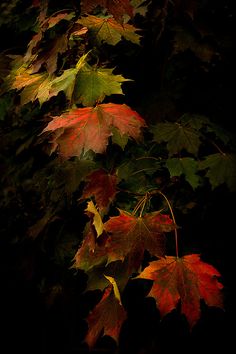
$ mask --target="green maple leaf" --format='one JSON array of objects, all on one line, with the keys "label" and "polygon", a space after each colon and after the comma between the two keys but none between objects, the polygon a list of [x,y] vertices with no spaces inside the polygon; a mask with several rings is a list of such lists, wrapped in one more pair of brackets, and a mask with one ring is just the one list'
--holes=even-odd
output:
[{"label": "green maple leaf", "polygon": [[200,144],[200,134],[196,130],[192,128],[188,125],[177,123],[171,123],[160,123],[155,126],[152,130],[154,135],[154,140],[158,143],[167,142],[167,148],[169,152],[169,155],[173,155],[180,152],[184,149],[190,153],[197,155]]},{"label": "green maple leaf", "polygon": [[216,153],[206,157],[205,160],[200,162],[199,167],[200,170],[208,169],[207,174],[206,172],[206,177],[208,177],[213,189],[222,184],[226,183],[228,187],[231,191],[236,191],[236,154],[228,154]]},{"label": "green maple leaf", "polygon": [[192,187],[194,189],[198,187],[200,183],[200,178],[196,173],[198,169],[198,165],[195,159],[189,157],[186,157],[182,158],[170,158],[166,161],[166,165],[170,173],[171,177],[184,175],[186,180]]},{"label": "green maple leaf", "polygon": [[90,15],[89,16],[80,18],[77,22],[88,28],[93,38],[96,38],[96,40],[100,45],[103,41],[111,45],[115,45],[121,41],[122,37],[129,41],[139,45],[140,40],[140,36],[136,32],[138,29],[133,26],[129,24],[121,24],[116,21],[110,17],[102,18]]},{"label": "green maple leaf", "polygon": [[97,102],[102,102],[105,96],[109,96],[113,94],[124,94],[121,88],[121,84],[126,81],[132,81],[124,78],[122,75],[115,75],[112,73],[114,69],[108,69],[93,67],[86,63],[83,67],[78,74],[76,83],[75,88],[75,102],[81,103],[85,106],[93,106]]}]

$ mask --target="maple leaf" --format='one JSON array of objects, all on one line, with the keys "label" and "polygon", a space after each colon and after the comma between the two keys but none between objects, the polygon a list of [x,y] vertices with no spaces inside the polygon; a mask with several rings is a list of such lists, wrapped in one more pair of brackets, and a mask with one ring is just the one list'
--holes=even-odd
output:
[{"label": "maple leaf", "polygon": [[104,225],[104,229],[110,236],[106,244],[108,256],[108,263],[114,261],[119,260],[123,261],[126,256],[130,254],[138,254],[141,260],[145,249],[149,251],[152,255],[159,256],[163,256],[165,242],[164,233],[171,231],[175,228],[172,221],[168,215],[164,215],[159,212],[155,212],[147,214],[142,217],[137,217],[127,212],[120,210],[120,216],[111,217]]},{"label": "maple leaf", "polygon": [[108,207],[111,201],[113,201],[116,194],[117,176],[112,174],[108,174],[107,172],[102,169],[94,171],[89,175],[87,177],[87,182],[84,188],[82,198],[86,199],[94,196],[97,205],[100,210]]},{"label": "maple leaf", "polygon": [[194,129],[187,125],[178,123],[158,123],[153,129],[154,136],[154,140],[159,143],[163,142],[167,142],[167,148],[170,155],[174,155],[184,149],[191,153],[197,155],[200,144],[200,134]]},{"label": "maple leaf", "polygon": [[17,74],[14,81],[12,84],[12,88],[19,90],[23,89],[20,94],[21,100],[21,105],[27,104],[28,102],[32,101],[32,102],[38,99],[40,104],[45,103],[43,102],[47,101],[50,96],[50,88],[51,82],[47,73],[32,74],[26,71],[22,73],[21,72],[18,76]]},{"label": "maple leaf", "polygon": [[174,309],[175,309],[179,301],[181,302],[181,311],[186,317],[191,328],[193,327],[200,317],[200,300],[203,299],[208,306],[213,306],[223,308],[223,303],[221,291],[223,285],[218,281],[217,277],[220,277],[220,274],[213,266],[201,261],[199,254],[193,254],[179,258],[168,256],[157,261],[150,262],[150,265],[143,270],[137,278],[149,279],[154,281],[150,292],[148,296],[154,297],[162,317]]},{"label": "maple leaf", "polygon": [[90,149],[97,153],[103,153],[105,150],[108,143],[108,139],[112,134],[111,127],[116,127],[123,136],[125,134],[137,141],[141,134],[140,128],[145,126],[145,122],[139,115],[139,114],[126,105],[108,103],[98,105],[95,107],[88,107],[75,109],[53,119],[42,132],[53,131],[58,131],[58,134],[55,138],[55,143],[60,147],[60,153],[64,158],[68,158],[72,156],[79,156]]},{"label": "maple leaf", "polygon": [[133,8],[130,3],[129,0],[85,0],[81,2],[81,7],[82,13],[85,13],[92,12],[98,5],[102,7],[107,9],[108,13],[112,14],[115,19],[119,21],[122,20],[123,16],[126,14],[130,16],[132,19],[133,15]]},{"label": "maple leaf", "polygon": [[133,26],[129,24],[121,24],[116,21],[112,18],[100,18],[95,16],[89,15],[90,16],[80,18],[77,22],[88,28],[92,35],[97,41],[100,46],[103,41],[111,45],[115,45],[121,41],[122,37],[129,41],[130,41],[136,44],[140,44],[140,38],[141,36],[136,33],[138,29]]},{"label": "maple leaf", "polygon": [[36,58],[32,64],[32,73],[37,73],[44,63],[49,74],[51,74],[55,72],[57,68],[57,63],[58,55],[63,53],[66,51],[68,44],[68,35],[67,33],[58,37],[51,43],[50,48],[43,51],[38,54]]},{"label": "maple leaf", "polygon": [[226,183],[228,187],[231,191],[236,191],[236,155],[234,154],[217,153],[207,156],[204,161],[199,162],[199,170],[207,169],[206,177],[208,177],[213,189],[222,184]]},{"label": "maple leaf", "polygon": [[77,82],[75,86],[75,100],[77,103],[81,103],[85,106],[93,106],[95,103],[102,102],[105,96],[109,96],[113,94],[123,94],[121,87],[121,83],[132,80],[126,79],[121,75],[116,75],[112,74],[114,69],[108,69],[93,67],[86,63],[80,71],[77,77]]},{"label": "maple leaf", "polygon": [[192,158],[188,157],[183,157],[185,158],[170,158],[166,160],[166,165],[170,173],[170,177],[184,175],[186,180],[192,187],[194,189],[198,187],[200,183],[200,177],[196,173],[198,170],[198,164],[196,160]]},{"label": "maple leaf", "polygon": [[87,207],[85,211],[86,211],[88,215],[92,214],[93,224],[97,234],[97,238],[98,237],[103,233],[103,229],[104,229],[102,220],[101,216],[95,206],[92,200],[87,203]]},{"label": "maple leaf", "polygon": [[95,344],[100,335],[107,335],[113,338],[117,343],[121,327],[127,316],[126,312],[121,303],[119,291],[114,278],[106,276],[107,280],[111,283],[105,290],[101,300],[95,307],[89,315],[87,319],[88,327],[88,332],[85,338],[85,341],[88,345],[91,349]]}]

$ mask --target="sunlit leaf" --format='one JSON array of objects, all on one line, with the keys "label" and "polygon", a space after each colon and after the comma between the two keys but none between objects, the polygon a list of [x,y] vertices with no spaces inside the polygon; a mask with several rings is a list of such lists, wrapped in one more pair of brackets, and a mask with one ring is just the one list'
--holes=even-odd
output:
[{"label": "sunlit leaf", "polygon": [[140,41],[140,36],[136,32],[138,29],[133,26],[129,24],[121,24],[116,21],[112,18],[108,17],[109,18],[102,18],[90,15],[89,16],[80,18],[77,22],[88,28],[93,38],[96,38],[98,44],[105,42],[111,45],[115,45],[121,41],[122,37],[128,41],[130,41],[138,45]]},{"label": "sunlit leaf", "polygon": [[60,153],[64,158],[68,158],[72,156],[79,156],[90,149],[97,153],[103,153],[105,150],[108,143],[108,139],[112,134],[111,127],[115,126],[123,134],[125,134],[136,140],[140,139],[141,132],[141,128],[145,126],[145,122],[138,114],[129,107],[124,104],[122,105],[109,103],[107,104],[101,104],[94,107],[79,108],[54,118],[46,127],[43,132],[60,130],[55,142],[59,147]]},{"label": "sunlit leaf", "polygon": [[96,103],[102,102],[105,96],[109,96],[113,94],[124,94],[121,88],[121,84],[126,81],[130,81],[129,79],[125,79],[122,75],[115,75],[112,73],[114,69],[105,69],[97,67],[92,67],[88,64],[85,64],[78,74],[76,83],[75,88],[75,102],[81,103],[85,106],[92,106]]}]

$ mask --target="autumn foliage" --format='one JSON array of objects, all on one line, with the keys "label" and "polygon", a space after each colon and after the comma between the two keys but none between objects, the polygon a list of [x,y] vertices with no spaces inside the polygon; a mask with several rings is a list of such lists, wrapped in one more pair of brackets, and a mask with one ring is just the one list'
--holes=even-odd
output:
[{"label": "autumn foliage", "polygon": [[[119,337],[123,324],[128,318],[127,310],[123,303],[123,295],[128,285],[141,279],[149,280],[152,285],[147,296],[154,298],[161,318],[178,308],[192,329],[201,316],[201,302],[213,307],[223,308],[223,286],[220,279],[221,275],[215,267],[202,260],[199,254],[179,249],[179,240],[184,224],[179,226],[175,212],[185,215],[195,208],[195,194],[202,188],[208,188],[211,194],[220,186],[235,192],[236,158],[231,136],[213,121],[203,114],[175,109],[173,117],[169,110],[171,106],[166,92],[166,107],[158,107],[157,117],[148,122],[139,111],[139,105],[129,106],[129,88],[135,83],[133,77],[126,78],[120,73],[119,60],[125,68],[126,60],[135,59],[147,36],[142,28],[149,21],[154,21],[158,33],[154,42],[158,44],[169,25],[172,37],[168,45],[169,55],[166,66],[181,53],[190,53],[206,72],[216,53],[208,34],[202,41],[203,32],[194,21],[198,8],[195,1],[164,1],[157,6],[155,1],[130,0],[86,0],[70,3],[69,9],[64,9],[58,1],[57,7],[44,0],[31,2],[29,13],[34,15],[34,23],[24,52],[18,53],[7,51],[0,54],[0,72],[1,86],[0,109],[3,120],[10,116],[15,118],[15,126],[19,125],[20,136],[16,138],[17,143],[16,156],[22,156],[32,147],[39,149],[45,160],[35,173],[34,169],[35,161],[29,158],[24,170],[7,170],[3,177],[3,182],[9,192],[8,181],[16,180],[16,185],[21,185],[27,170],[32,175],[23,186],[28,192],[34,191],[35,204],[33,210],[27,211],[28,215],[35,212],[27,221],[26,237],[34,241],[52,238],[51,231],[72,209],[76,211],[77,235],[66,245],[65,252],[71,263],[66,267],[71,272],[84,272],[88,278],[85,291],[100,290],[100,298],[87,315],[87,333],[84,340],[91,350],[102,336],[110,336],[119,345]],[[189,33],[174,24],[179,17],[186,17],[195,29]],[[4,205],[12,202],[4,199]],[[160,117],[163,108],[164,116]]]}]

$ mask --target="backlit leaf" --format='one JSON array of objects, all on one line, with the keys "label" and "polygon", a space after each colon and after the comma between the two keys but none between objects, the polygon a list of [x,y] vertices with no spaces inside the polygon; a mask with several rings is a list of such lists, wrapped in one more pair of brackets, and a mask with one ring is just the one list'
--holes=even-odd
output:
[{"label": "backlit leaf", "polygon": [[136,32],[138,29],[133,26],[129,24],[121,24],[116,21],[112,18],[100,18],[95,16],[89,15],[89,16],[80,18],[77,22],[88,28],[93,38],[96,38],[98,44],[105,42],[111,45],[115,45],[121,41],[122,37],[128,41],[130,41],[138,45],[140,41],[140,36]]},{"label": "backlit leaf", "polygon": [[177,307],[177,303],[181,302],[181,313],[185,315],[189,323],[190,327],[193,327],[200,317],[200,300],[203,299],[208,306],[213,306],[223,308],[223,302],[221,290],[223,287],[217,278],[220,277],[220,273],[212,266],[206,263],[201,261],[199,255],[193,254],[179,258],[168,256],[157,261],[150,262],[149,266],[145,268],[137,278],[150,279],[154,281],[149,295],[155,298],[158,307],[162,317]]},{"label": "backlit leaf", "polygon": [[96,67],[92,67],[88,64],[85,64],[78,74],[77,78],[77,82],[75,86],[75,102],[81,103],[85,106],[93,106],[95,103],[102,102],[105,96],[109,96],[113,94],[124,94],[121,88],[121,84],[126,81],[130,81],[129,79],[125,79],[122,75],[115,75],[112,73],[114,69],[105,69]]},{"label": "backlit leaf", "polygon": [[102,220],[101,216],[95,206],[92,200],[87,203],[87,207],[85,211],[89,214],[90,214],[94,215],[92,217],[93,221],[92,223],[94,226],[98,237],[103,233],[103,229],[104,229]]},{"label": "backlit leaf", "polygon": [[79,156],[90,149],[97,153],[103,153],[105,150],[108,143],[108,139],[112,134],[111,128],[114,126],[118,129],[122,135],[125,134],[136,140],[140,139],[141,131],[141,127],[145,127],[145,122],[138,114],[129,107],[124,104],[122,105],[109,103],[107,104],[101,104],[94,107],[79,108],[70,111],[60,116],[54,118],[46,127],[43,132],[50,131],[58,131],[58,136],[56,136],[54,141],[59,147],[60,154],[65,158],[68,158],[72,156]]}]

